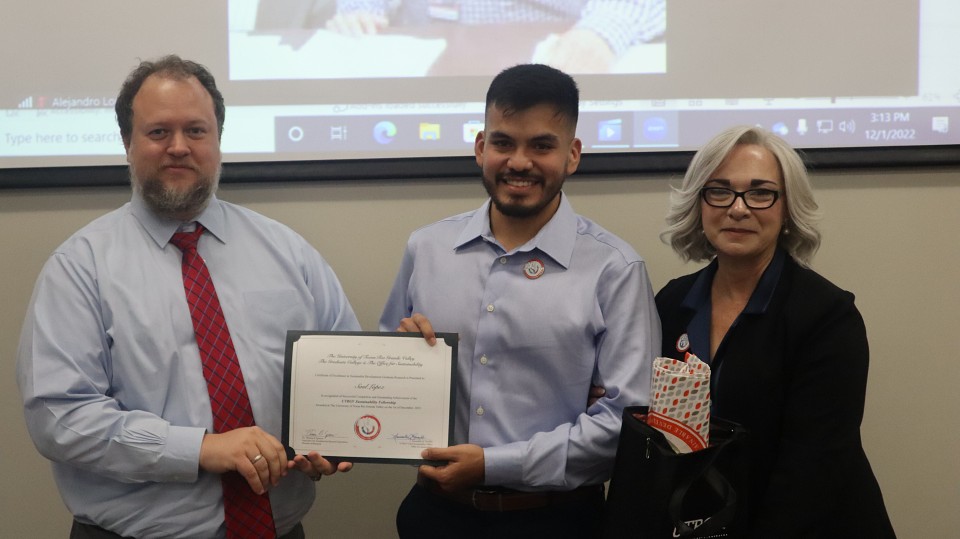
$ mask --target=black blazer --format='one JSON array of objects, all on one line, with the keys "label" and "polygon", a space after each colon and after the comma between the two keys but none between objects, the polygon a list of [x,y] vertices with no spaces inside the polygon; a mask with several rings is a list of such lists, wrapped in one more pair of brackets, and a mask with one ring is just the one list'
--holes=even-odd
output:
[{"label": "black blazer", "polygon": [[[863,450],[860,435],[868,368],[868,346],[863,319],[855,306],[853,294],[842,290],[816,273],[801,267],[787,255],[782,272],[765,313],[743,314],[729,331],[711,364],[721,368],[711,390],[715,415],[742,424],[750,430],[750,536],[768,538],[807,537],[857,537],[882,538],[895,536],[877,482]],[[704,270],[671,281],[655,296],[663,327],[663,356],[683,359],[676,346],[695,311],[681,306],[690,288]]]}]

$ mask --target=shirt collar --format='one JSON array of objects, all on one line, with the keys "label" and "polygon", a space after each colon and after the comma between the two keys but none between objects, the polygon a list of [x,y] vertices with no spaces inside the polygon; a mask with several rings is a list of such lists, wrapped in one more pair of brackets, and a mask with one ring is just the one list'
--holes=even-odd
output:
[{"label": "shirt collar", "polygon": [[752,295],[744,310],[744,313],[757,314],[765,313],[769,305],[781,276],[786,256],[786,252],[781,249],[777,249],[772,260],[762,275],[756,289]]},{"label": "shirt collar", "polygon": [[[148,208],[142,196],[135,190],[131,202],[131,213],[140,223],[159,248],[163,248],[184,223],[178,220],[158,216]],[[228,239],[228,235],[225,224],[223,210],[219,201],[214,194],[212,195],[207,206],[198,217],[192,220],[202,224],[204,228],[220,241],[225,243]]]},{"label": "shirt collar", "polygon": [[[763,273],[756,287],[743,311],[744,314],[760,314],[765,313],[774,293],[776,286],[780,279],[787,254],[781,249],[777,249],[772,260]],[[683,301],[682,306],[687,309],[697,311],[706,306],[710,305],[710,288],[718,266],[716,257],[699,275]]]},{"label": "shirt collar", "polygon": [[[515,250],[517,252],[527,252],[537,249],[544,253],[565,268],[569,266],[576,240],[577,222],[577,217],[567,199],[561,191],[561,199],[557,211],[553,216],[533,238]],[[473,215],[455,241],[454,250],[480,238],[491,244],[499,246],[492,232],[489,215],[492,201],[488,199]]]}]

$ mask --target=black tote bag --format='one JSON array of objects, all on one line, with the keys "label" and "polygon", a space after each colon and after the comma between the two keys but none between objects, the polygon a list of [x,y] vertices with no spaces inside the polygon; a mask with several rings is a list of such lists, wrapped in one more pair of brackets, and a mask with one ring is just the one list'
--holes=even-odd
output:
[{"label": "black tote bag", "polygon": [[711,419],[709,448],[681,455],[675,453],[662,433],[636,417],[647,412],[647,407],[628,407],[624,411],[620,438],[605,508],[604,533],[606,537],[649,539],[696,538],[735,538],[743,530],[749,507],[747,492],[749,465],[746,449],[746,429],[735,423],[716,418]]}]

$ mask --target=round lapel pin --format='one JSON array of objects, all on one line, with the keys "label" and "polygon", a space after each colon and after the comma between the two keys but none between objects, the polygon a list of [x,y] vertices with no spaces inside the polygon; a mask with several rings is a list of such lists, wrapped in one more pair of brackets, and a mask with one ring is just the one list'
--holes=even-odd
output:
[{"label": "round lapel pin", "polygon": [[529,279],[536,279],[543,275],[545,270],[545,267],[542,261],[538,259],[531,259],[524,264],[523,269],[524,275]]}]

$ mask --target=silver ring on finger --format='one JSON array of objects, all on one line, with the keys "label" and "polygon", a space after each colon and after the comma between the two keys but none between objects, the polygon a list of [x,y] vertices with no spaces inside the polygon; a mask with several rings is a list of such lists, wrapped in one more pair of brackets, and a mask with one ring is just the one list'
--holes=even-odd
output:
[{"label": "silver ring on finger", "polygon": [[257,454],[256,456],[251,459],[252,464],[254,464],[254,465],[258,462],[263,459],[263,455],[261,454]]}]

